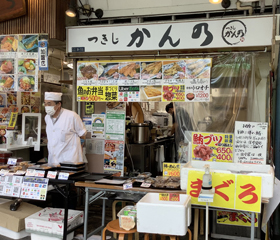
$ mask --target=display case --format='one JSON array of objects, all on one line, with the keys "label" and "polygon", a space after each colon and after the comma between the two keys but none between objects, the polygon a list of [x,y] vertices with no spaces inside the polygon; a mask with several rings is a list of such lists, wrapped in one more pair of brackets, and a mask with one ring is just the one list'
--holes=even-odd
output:
[{"label": "display case", "polygon": [[25,145],[34,146],[34,150],[39,152],[40,148],[41,128],[41,113],[23,113],[22,116],[22,144]]}]

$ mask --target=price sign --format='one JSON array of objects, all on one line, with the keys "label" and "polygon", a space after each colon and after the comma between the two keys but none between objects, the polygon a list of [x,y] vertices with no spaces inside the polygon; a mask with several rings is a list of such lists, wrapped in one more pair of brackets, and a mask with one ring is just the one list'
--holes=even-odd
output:
[{"label": "price sign", "polygon": [[143,182],[140,187],[148,188],[152,185],[150,183]]},{"label": "price sign", "polygon": [[37,170],[33,169],[27,169],[26,176],[30,176],[31,177],[35,176],[35,171]]},{"label": "price sign", "polygon": [[47,178],[55,179],[57,175],[57,171],[48,171]]},{"label": "price sign", "polygon": [[15,158],[9,158],[7,164],[10,165],[16,165],[17,161],[17,159]]},{"label": "price sign", "polygon": [[162,201],[168,201],[169,199],[169,194],[167,193],[159,193],[159,200]]},{"label": "price sign", "polygon": [[228,162],[233,162],[233,151],[234,135],[230,133],[227,134],[223,133],[213,133],[197,132],[193,132],[192,135],[192,160],[205,161]]},{"label": "price sign", "polygon": [[173,176],[180,177],[180,174],[181,164],[177,163],[163,163],[163,176]]},{"label": "price sign", "polygon": [[124,190],[128,189],[133,188],[133,186],[132,181],[131,183],[127,183],[123,184],[123,188]]},{"label": "price sign", "polygon": [[37,177],[44,177],[45,175],[45,171],[39,170],[35,170],[35,172],[34,176]]},{"label": "price sign", "polygon": [[63,180],[68,180],[69,176],[69,173],[64,172],[60,172],[58,178],[58,179]]},{"label": "price sign", "polygon": [[159,200],[162,201],[180,201],[180,194],[172,193],[159,193]]}]

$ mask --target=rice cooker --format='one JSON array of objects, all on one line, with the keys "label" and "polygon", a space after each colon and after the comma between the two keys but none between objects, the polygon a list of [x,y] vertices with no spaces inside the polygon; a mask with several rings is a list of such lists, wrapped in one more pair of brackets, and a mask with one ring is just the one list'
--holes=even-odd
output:
[{"label": "rice cooker", "polygon": [[151,123],[133,123],[129,124],[129,126],[130,130],[131,128],[130,142],[133,143],[141,144],[145,143],[149,143],[150,139],[150,131],[152,128],[153,127]]},{"label": "rice cooker", "polygon": [[168,125],[168,114],[162,113],[154,113],[152,114],[155,120],[155,122],[158,128],[159,127],[167,127]]}]

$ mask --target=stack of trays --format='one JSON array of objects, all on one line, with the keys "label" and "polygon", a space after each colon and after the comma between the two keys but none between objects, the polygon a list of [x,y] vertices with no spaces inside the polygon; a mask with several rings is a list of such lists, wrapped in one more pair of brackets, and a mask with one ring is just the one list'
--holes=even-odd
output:
[{"label": "stack of trays", "polygon": [[60,163],[61,167],[60,170],[64,172],[74,173],[83,172],[85,171],[85,164],[84,162],[78,163],[66,162],[62,162],[64,163]]}]

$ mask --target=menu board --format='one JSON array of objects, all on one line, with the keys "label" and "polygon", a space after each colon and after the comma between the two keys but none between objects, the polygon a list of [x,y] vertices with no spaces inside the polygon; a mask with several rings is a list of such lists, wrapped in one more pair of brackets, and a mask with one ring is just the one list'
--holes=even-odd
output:
[{"label": "menu board", "polygon": [[14,197],[19,197],[20,195],[21,186],[23,178],[22,176],[5,175],[1,175],[3,176],[0,176],[0,195]]},{"label": "menu board", "polygon": [[233,151],[234,135],[230,133],[216,133],[196,132],[192,132],[192,160],[205,161],[228,162],[233,162]]},{"label": "menu board", "polygon": [[266,164],[267,144],[267,139],[268,123],[254,122],[247,122],[235,121],[235,134],[234,157],[234,161],[238,163],[255,164]]},{"label": "menu board", "polygon": [[24,34],[22,35],[0,35],[0,91],[6,92],[9,91],[34,92],[38,92],[38,50],[39,52],[38,40],[39,34]]},{"label": "menu board", "polygon": [[49,179],[45,178],[28,177],[24,177],[23,180],[22,187],[21,191],[20,198],[28,199],[41,200],[46,200],[48,184]]},{"label": "menu board", "polygon": [[94,62],[80,61],[77,64],[77,101],[99,101],[140,102],[155,101],[206,102],[210,102],[210,78],[212,62],[211,58],[176,59],[149,61],[151,60],[117,61],[98,61]]}]

